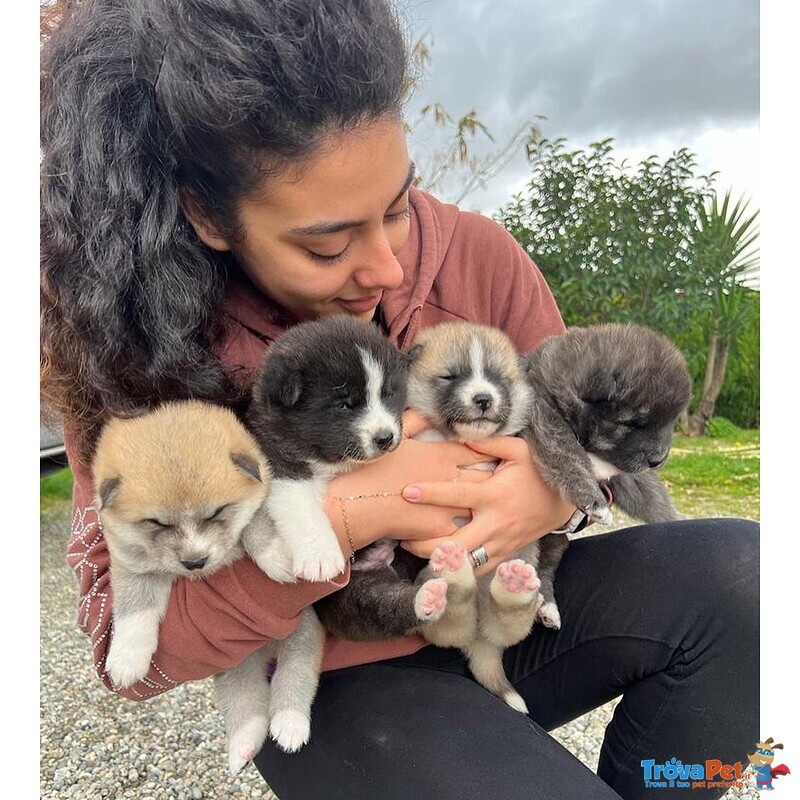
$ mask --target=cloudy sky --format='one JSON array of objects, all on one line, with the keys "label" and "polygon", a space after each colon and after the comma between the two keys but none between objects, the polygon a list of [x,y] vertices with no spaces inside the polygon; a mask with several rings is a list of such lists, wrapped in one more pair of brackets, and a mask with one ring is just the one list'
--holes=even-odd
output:
[{"label": "cloudy sky", "polygon": [[[701,171],[720,171],[716,186],[752,197],[753,208],[759,204],[759,3],[755,0],[471,0],[400,0],[400,8],[413,38],[430,33],[433,43],[430,73],[409,106],[410,115],[427,102],[439,101],[455,117],[474,109],[498,142],[505,142],[526,119],[542,114],[541,131],[549,138],[565,136],[577,147],[608,136],[614,137],[617,153],[638,160],[653,153],[665,158],[684,145],[696,154]],[[523,186],[527,166],[520,156],[484,190],[477,190],[463,205],[489,213]],[[412,149],[433,146],[429,139],[416,144],[412,138]]]}]

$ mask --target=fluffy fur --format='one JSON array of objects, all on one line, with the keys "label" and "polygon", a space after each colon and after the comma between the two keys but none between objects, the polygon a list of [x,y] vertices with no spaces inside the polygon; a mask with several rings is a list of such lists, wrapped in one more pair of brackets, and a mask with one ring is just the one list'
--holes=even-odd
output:
[{"label": "fluffy fur", "polygon": [[[247,553],[261,553],[274,534],[263,507],[271,481],[269,466],[253,438],[229,410],[196,401],[168,403],[138,418],[111,420],[102,433],[93,466],[99,512],[110,552],[114,608],[114,632],[105,667],[115,683],[125,688],[146,676],[157,645],[159,624],[165,613],[172,584],[177,578],[202,579]],[[318,680],[324,633],[312,609],[307,610],[297,630],[285,640],[265,645],[234,669],[215,679],[217,703],[224,714],[229,740],[229,766],[234,773],[261,747],[268,731],[284,750],[296,750],[308,740],[311,707]],[[266,663],[275,656],[280,666],[271,687],[266,678]]]},{"label": "fluffy fur", "polygon": [[[468,656],[473,673],[480,682],[517,709],[524,710],[524,703],[508,682],[496,655],[529,632],[538,603],[540,581],[535,571],[540,549],[536,542],[519,557],[504,564],[494,575],[477,580],[463,544],[447,539],[436,550],[428,563],[397,548],[392,564],[353,573],[347,587],[315,604],[324,627],[346,638],[381,638],[418,631],[436,645],[461,648]],[[433,427],[421,435],[420,439],[470,441],[493,435],[515,435],[529,422],[532,397],[523,369],[524,365],[507,336],[498,330],[469,323],[445,323],[419,333],[409,353],[408,404],[426,417]],[[357,561],[370,558],[374,547],[361,552]]]},{"label": "fluffy fur", "polygon": [[636,518],[649,522],[672,520],[680,517],[659,481],[647,471],[659,468],[667,460],[675,422],[691,400],[691,382],[683,356],[669,340],[649,329],[634,325],[610,324],[574,329],[547,339],[526,358],[526,372],[534,397],[532,423],[522,434],[531,442],[545,481],[597,521],[609,522],[612,514],[598,481],[607,481],[612,488],[616,504]]},{"label": "fluffy fur", "polygon": [[275,547],[257,556],[257,561],[275,580],[292,581],[298,578],[314,581],[328,581],[343,572],[345,563],[341,548],[324,511],[323,502],[327,483],[333,476],[370,461],[396,448],[402,436],[402,413],[405,405],[406,359],[375,327],[345,315],[299,324],[282,335],[269,350],[254,383],[247,423],[271,463],[274,478],[266,505],[279,535]]},{"label": "fluffy fur", "polygon": [[[621,508],[646,522],[679,517],[660,481],[649,470],[664,463],[674,422],[689,400],[690,386],[683,358],[669,342],[649,330],[632,326],[602,326],[574,330],[546,341],[536,352],[520,359],[507,337],[497,330],[468,323],[447,323],[422,332],[411,349],[408,404],[424,413],[441,437],[464,441],[492,435],[522,435],[530,442],[546,482],[593,516],[607,521],[610,512],[598,479],[608,479]],[[568,544],[567,536],[552,534],[530,544],[491,574],[476,580],[464,548],[455,541],[445,542],[420,571],[420,562],[398,548],[393,564],[353,574],[349,586],[316,604],[321,621],[330,630],[349,638],[377,638],[418,631],[436,645],[461,647],[477,680],[517,710],[526,711],[525,703],[509,683],[502,668],[502,651],[528,635],[537,613],[544,624],[559,628],[560,618],[553,591],[553,577]],[[425,585],[434,577],[445,581],[445,589],[433,604]],[[426,616],[417,611],[435,605],[437,612]],[[591,460],[604,470],[602,476],[594,473]]]}]

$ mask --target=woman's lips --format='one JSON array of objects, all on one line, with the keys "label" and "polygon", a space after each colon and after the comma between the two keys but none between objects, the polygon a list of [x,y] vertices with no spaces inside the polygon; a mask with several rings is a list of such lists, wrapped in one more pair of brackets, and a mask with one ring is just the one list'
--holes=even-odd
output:
[{"label": "woman's lips", "polygon": [[353,300],[338,299],[338,303],[344,307],[349,311],[353,313],[363,313],[374,309],[380,302],[382,294],[378,294],[365,299]]}]

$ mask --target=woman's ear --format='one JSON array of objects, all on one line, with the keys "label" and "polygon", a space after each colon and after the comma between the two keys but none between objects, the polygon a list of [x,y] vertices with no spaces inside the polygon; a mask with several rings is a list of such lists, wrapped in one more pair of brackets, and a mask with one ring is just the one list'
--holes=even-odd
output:
[{"label": "woman's ear", "polygon": [[179,201],[183,212],[202,242],[211,249],[222,252],[231,250],[228,238],[224,236],[204,212],[192,191],[185,187],[179,187]]}]

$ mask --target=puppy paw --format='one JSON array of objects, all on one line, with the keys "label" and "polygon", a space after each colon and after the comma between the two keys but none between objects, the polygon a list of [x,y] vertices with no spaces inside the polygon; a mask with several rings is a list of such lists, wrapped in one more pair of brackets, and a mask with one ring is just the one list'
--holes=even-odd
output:
[{"label": "puppy paw", "polygon": [[524,606],[533,602],[536,598],[540,583],[534,567],[521,559],[514,559],[500,564],[496,570],[490,585],[490,592],[495,601],[502,606]]},{"label": "puppy paw", "polygon": [[345,569],[345,558],[335,539],[330,545],[320,545],[315,548],[306,550],[295,554],[292,567],[293,574],[299,579],[315,582],[323,582],[328,581],[340,575]]},{"label": "puppy paw", "polygon": [[433,578],[423,583],[415,596],[414,603],[415,614],[421,622],[433,622],[439,619],[443,614],[447,604],[447,582],[441,578]]},{"label": "puppy paw", "polygon": [[259,752],[266,738],[269,725],[266,716],[258,716],[249,720],[230,736],[228,746],[228,760],[230,775],[235,775]]},{"label": "puppy paw", "polygon": [[589,517],[595,522],[607,525],[613,523],[613,515],[610,508],[605,501],[600,502],[598,501],[588,505],[585,510]]},{"label": "puppy paw", "polygon": [[310,719],[306,714],[290,709],[285,709],[274,714],[269,725],[269,732],[272,739],[286,752],[295,752],[308,742],[310,735]]},{"label": "puppy paw", "polygon": [[456,540],[444,540],[432,553],[429,563],[431,570],[442,578],[450,585],[459,585],[467,587],[475,585],[475,577],[465,545],[461,542]]},{"label": "puppy paw", "polygon": [[536,619],[542,623],[546,627],[553,629],[560,629],[561,625],[561,619],[559,610],[555,601],[551,601],[542,603],[536,613]]},{"label": "puppy paw", "polygon": [[122,688],[128,688],[146,676],[149,670],[152,655],[155,651],[155,643],[152,647],[148,644],[143,646],[138,642],[131,642],[130,637],[116,633],[112,641],[106,661],[106,670],[115,686]]},{"label": "puppy paw", "polygon": [[249,554],[253,561],[272,579],[281,583],[293,583],[297,581],[292,569],[292,560],[288,549],[282,541],[277,538],[263,547],[256,552]]}]

